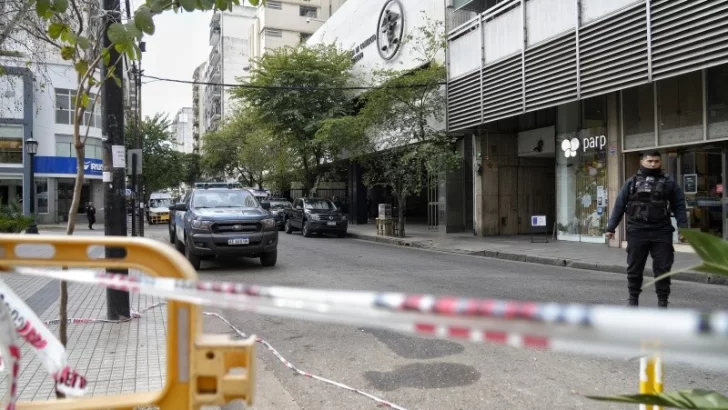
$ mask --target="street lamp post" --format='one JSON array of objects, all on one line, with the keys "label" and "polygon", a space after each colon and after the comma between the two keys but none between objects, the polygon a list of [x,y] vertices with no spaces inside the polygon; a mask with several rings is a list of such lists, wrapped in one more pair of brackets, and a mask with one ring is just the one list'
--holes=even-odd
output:
[{"label": "street lamp post", "polygon": [[34,176],[34,157],[37,153],[38,149],[38,141],[32,138],[25,140],[25,148],[26,152],[29,156],[30,176],[30,193],[29,197],[30,205],[30,211],[32,219],[31,223],[26,230],[25,234],[39,234],[36,222],[35,190],[36,191]]}]

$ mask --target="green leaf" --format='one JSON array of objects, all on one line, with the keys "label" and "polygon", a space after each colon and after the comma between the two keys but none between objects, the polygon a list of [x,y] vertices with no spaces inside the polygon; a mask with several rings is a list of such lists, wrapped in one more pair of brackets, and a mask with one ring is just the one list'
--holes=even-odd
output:
[{"label": "green leaf", "polygon": [[75,53],[75,48],[71,46],[65,46],[61,48],[61,56],[63,60],[70,60],[74,57]]},{"label": "green leaf", "polygon": [[60,37],[62,41],[66,42],[74,46],[76,45],[76,41],[77,37],[75,33],[71,31],[67,26],[62,32]]},{"label": "green leaf", "polygon": [[198,7],[202,10],[211,10],[213,9],[215,5],[215,1],[213,0],[198,0]]},{"label": "green leaf", "polygon": [[89,66],[88,61],[84,60],[79,60],[81,61],[76,62],[74,66],[77,73],[81,74],[81,75],[85,74],[88,70]]},{"label": "green leaf", "polygon": [[[148,0],[147,5],[150,9],[153,14],[157,14],[160,13],[170,7],[171,3],[167,0]],[[141,6],[144,7],[146,6]]]},{"label": "green leaf", "polygon": [[128,34],[125,27],[120,23],[112,23],[109,27],[107,31],[107,35],[110,41],[114,44],[120,44],[125,43],[128,39]]},{"label": "green leaf", "polygon": [[140,7],[134,14],[134,24],[143,32],[149,35],[153,35],[155,31],[155,27],[152,14],[152,9],[145,5]]},{"label": "green leaf", "polygon": [[36,14],[40,17],[45,19],[47,14],[46,14],[49,10],[51,5],[50,0],[37,0],[36,3]]},{"label": "green leaf", "polygon": [[88,85],[92,87],[96,85],[97,85],[98,82],[97,81],[93,76],[89,76],[88,80]]},{"label": "green leaf", "polygon": [[216,5],[217,9],[222,10],[226,10],[228,6],[228,4],[226,0],[215,0]]},{"label": "green leaf", "polygon": [[693,247],[703,263],[695,269],[702,272],[728,276],[728,242],[710,234],[703,233],[698,230],[689,229],[679,230],[688,243]]},{"label": "green leaf", "polygon": [[257,0],[248,0],[249,3],[253,6],[257,6],[259,5],[259,1]]},{"label": "green leaf", "polygon": [[51,39],[58,39],[66,27],[63,23],[54,22],[49,25],[48,30],[48,34]]},{"label": "green leaf", "polygon": [[186,11],[191,12],[195,10],[197,5],[195,0],[179,0],[180,6],[186,10]]},{"label": "green leaf", "polygon": [[83,93],[81,96],[81,105],[84,109],[88,108],[89,104],[89,96],[87,93]]},{"label": "green leaf", "polygon": [[122,83],[120,78],[119,78],[112,72],[110,72],[109,75],[110,78],[113,79],[117,86],[121,88],[122,87]]},{"label": "green leaf", "polygon": [[68,0],[54,0],[53,3],[53,7],[57,12],[61,14],[66,12],[68,8]]},{"label": "green leaf", "polygon": [[107,48],[103,48],[101,52],[102,56],[102,60],[104,65],[107,66],[110,64],[110,53],[108,49]]},{"label": "green leaf", "polygon": [[131,22],[130,22],[125,25],[128,33],[130,35],[134,38],[140,41],[143,37],[144,33],[137,27],[135,23]]},{"label": "green leaf", "polygon": [[88,49],[90,45],[89,42],[88,38],[84,36],[78,36],[77,40],[77,44],[81,49],[86,50]]},{"label": "green leaf", "polygon": [[0,66],[0,76],[4,75],[5,73],[5,68],[2,66]]},{"label": "green leaf", "polygon": [[728,398],[717,392],[703,389],[695,389],[691,390],[685,390],[655,394],[622,395],[609,397],[603,396],[585,396],[591,400],[634,404],[641,404],[661,406],[669,408],[704,410],[728,410]]},{"label": "green leaf", "polygon": [[113,45],[115,49],[119,54],[123,54],[126,52],[128,43],[121,43]]}]

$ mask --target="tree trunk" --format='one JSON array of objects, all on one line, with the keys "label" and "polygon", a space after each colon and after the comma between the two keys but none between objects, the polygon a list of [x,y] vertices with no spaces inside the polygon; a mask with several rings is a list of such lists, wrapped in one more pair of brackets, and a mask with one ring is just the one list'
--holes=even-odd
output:
[{"label": "tree trunk", "polygon": [[397,237],[404,237],[405,235],[404,226],[405,228],[404,217],[404,213],[406,202],[406,196],[402,193],[397,194],[398,204],[398,230]]}]

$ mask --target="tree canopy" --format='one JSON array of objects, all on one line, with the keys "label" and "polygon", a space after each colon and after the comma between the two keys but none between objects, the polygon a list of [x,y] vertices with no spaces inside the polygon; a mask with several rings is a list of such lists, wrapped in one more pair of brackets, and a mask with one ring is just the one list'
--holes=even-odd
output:
[{"label": "tree canopy", "polygon": [[316,133],[326,120],[350,114],[353,105],[351,93],[343,88],[349,86],[352,63],[350,53],[332,45],[309,46],[303,45],[297,48],[287,47],[271,50],[252,65],[249,87],[242,86],[233,90],[233,95],[242,102],[248,112],[259,122],[266,125],[282,150],[290,154],[290,166],[301,171],[301,180],[307,193],[315,189],[323,173],[322,165],[339,157],[348,141]]}]

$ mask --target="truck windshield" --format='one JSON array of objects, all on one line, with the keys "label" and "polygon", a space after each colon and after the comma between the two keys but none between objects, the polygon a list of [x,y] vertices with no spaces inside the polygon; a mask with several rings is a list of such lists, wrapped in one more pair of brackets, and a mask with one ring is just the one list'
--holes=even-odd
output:
[{"label": "truck windshield", "polygon": [[163,199],[151,199],[149,203],[149,207],[152,208],[169,208],[171,204],[171,199],[165,198],[161,198]]},{"label": "truck windshield", "polygon": [[253,195],[246,191],[242,190],[238,191],[229,190],[213,191],[206,190],[202,191],[199,191],[194,194],[193,205],[196,208],[223,208],[238,207],[255,208],[259,206],[259,205]]}]

